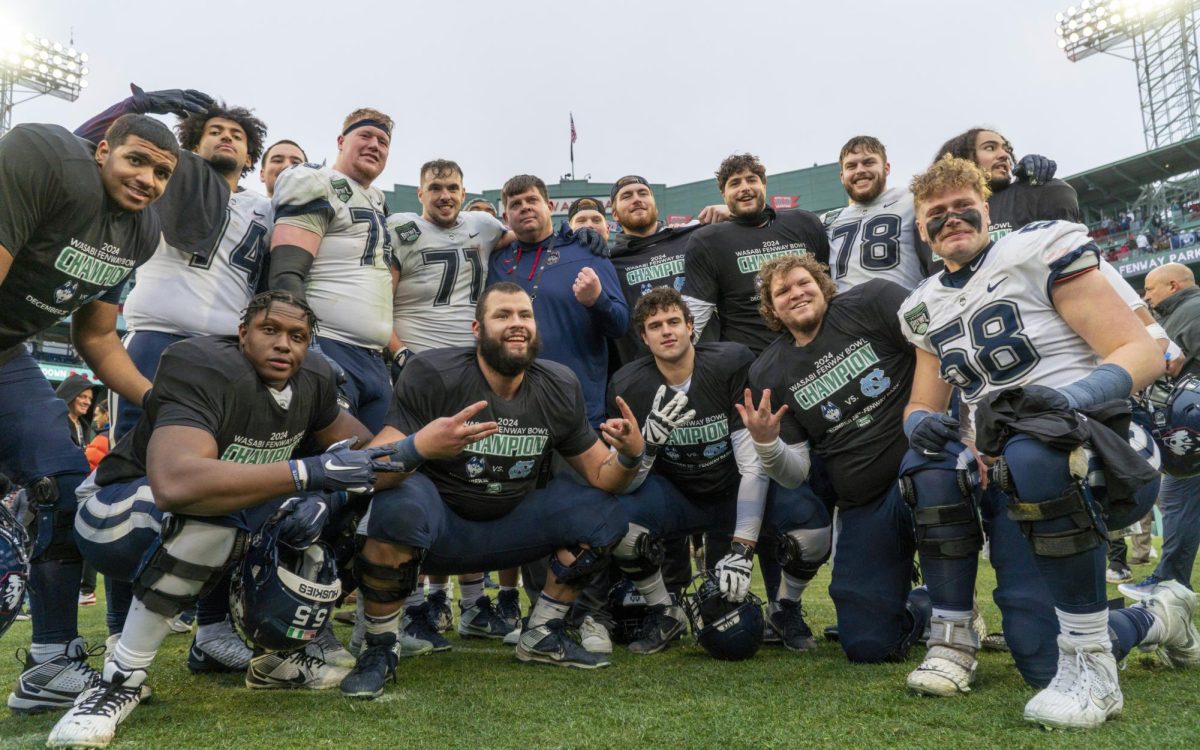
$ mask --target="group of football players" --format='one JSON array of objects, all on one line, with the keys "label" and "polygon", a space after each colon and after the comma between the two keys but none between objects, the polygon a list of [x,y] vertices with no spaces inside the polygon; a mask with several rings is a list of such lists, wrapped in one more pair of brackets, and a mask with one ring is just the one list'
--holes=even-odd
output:
[{"label": "group of football players", "polygon": [[[983,634],[974,590],[980,551],[988,543],[1005,639],[1023,679],[1040,690],[1025,706],[1025,719],[1050,727],[1094,728],[1123,708],[1116,663],[1137,646],[1180,668],[1200,663],[1195,597],[1186,581],[1162,581],[1131,607],[1108,609],[1104,576],[1108,538],[1146,515],[1159,489],[1159,450],[1133,397],[1165,373],[1165,361],[1194,356],[1171,343],[1135,291],[1104,261],[1082,225],[1073,193],[1042,156],[1015,161],[1010,143],[993,130],[972,129],[948,141],[910,187],[889,186],[886,147],[872,136],[850,138],[838,157],[849,206],[824,216],[767,206],[765,167],[748,153],[727,157],[716,174],[723,201],[687,227],[663,226],[647,179],[631,174],[613,184],[610,213],[623,230],[611,239],[600,201],[580,198],[556,230],[544,182],[522,174],[503,185],[500,212],[484,200],[466,206],[463,168],[440,158],[420,168],[420,214],[390,214],[375,181],[386,165],[395,123],[383,111],[359,108],[344,118],[332,166],[311,165],[299,143],[268,140],[259,118],[193,90],[142,91],[71,132],[56,125],[17,125],[0,143],[0,470],[26,489],[27,505],[0,521],[0,634],[29,595],[33,639],[7,705],[16,712],[67,710],[48,738],[49,747],[104,747],[149,690],[146,672],[179,615],[195,611],[197,628],[186,662],[193,672],[244,671],[247,688],[338,688],[348,698],[380,697],[400,658],[451,648],[447,576],[459,575],[459,636],[505,639],[520,660],[583,668],[608,667],[614,633],[637,655],[663,651],[689,628],[715,658],[749,659],[767,636],[798,653],[818,647],[801,602],[820,566],[831,563],[836,625],[827,630],[853,662],[899,661],[922,639],[928,652],[906,681],[915,693],[947,697],[970,692]],[[25,341],[70,314],[74,346],[113,395],[112,451],[91,474]],[[78,631],[76,602],[84,559],[106,576],[109,639],[100,671]],[[334,636],[331,612],[353,590],[357,606],[349,645]],[[703,534],[706,570],[690,586],[689,540]],[[643,606],[639,623],[624,631],[615,610],[632,596]],[[121,341],[116,330],[122,291],[137,269]],[[238,186],[260,161],[266,197]],[[766,583],[766,605],[750,592],[756,554]],[[484,571],[499,571],[497,600],[484,593]],[[1182,378],[1177,393],[1199,399],[1195,379]],[[148,114],[177,114],[175,134]],[[528,588],[531,607],[522,614],[517,579]]]}]

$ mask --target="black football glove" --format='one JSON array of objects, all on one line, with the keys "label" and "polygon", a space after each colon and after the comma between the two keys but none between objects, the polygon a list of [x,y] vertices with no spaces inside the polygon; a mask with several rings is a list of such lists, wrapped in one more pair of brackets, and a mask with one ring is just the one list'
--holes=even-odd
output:
[{"label": "black football glove", "polygon": [[207,111],[215,103],[212,97],[201,91],[190,89],[172,89],[146,92],[135,84],[131,84],[135,110],[142,114],[174,114],[182,118],[191,113],[201,113]]},{"label": "black football glove", "polygon": [[913,427],[909,436],[910,446],[917,453],[925,457],[933,459],[940,459],[946,457],[944,450],[947,443],[958,439],[959,431],[959,421],[949,416],[941,413],[927,413],[924,418]]},{"label": "black football glove", "polygon": [[1035,154],[1023,156],[1014,169],[1013,174],[1017,179],[1025,181],[1034,186],[1047,183],[1054,178],[1057,168],[1056,162],[1046,157]]},{"label": "black football glove", "polygon": [[286,515],[280,523],[280,540],[295,549],[305,549],[319,538],[327,522],[335,514],[342,503],[338,498],[345,497],[339,493],[333,493],[329,495],[322,493],[314,493],[299,497],[288,498],[280,507],[278,512]]},{"label": "black football glove", "polygon": [[403,465],[379,459],[396,451],[399,443],[389,444],[357,450],[351,447],[357,442],[357,438],[347,438],[328,447],[325,453],[318,456],[301,459],[305,472],[304,488],[309,491],[344,492],[355,496],[370,493],[376,481],[375,471],[401,472],[408,471]]},{"label": "black football glove", "polygon": [[582,227],[573,231],[574,239],[583,247],[596,256],[608,258],[610,255],[610,249],[607,243],[597,231],[588,227]]}]

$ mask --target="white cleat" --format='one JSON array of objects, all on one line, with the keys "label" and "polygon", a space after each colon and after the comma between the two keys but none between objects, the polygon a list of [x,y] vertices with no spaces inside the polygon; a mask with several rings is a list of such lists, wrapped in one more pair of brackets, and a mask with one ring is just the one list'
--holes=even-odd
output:
[{"label": "white cleat", "polygon": [[1060,652],[1057,673],[1049,686],[1036,694],[1024,707],[1024,720],[1049,728],[1088,729],[1098,727],[1108,719],[1121,713],[1123,706],[1123,696],[1119,685],[1116,660],[1107,644],[1076,644],[1063,635],[1058,635],[1058,644]]},{"label": "white cleat", "polygon": [[1158,650],[1161,658],[1169,666],[1176,668],[1194,667],[1200,664],[1200,633],[1193,622],[1197,604],[1197,595],[1178,581],[1168,580],[1156,585],[1150,596],[1133,606],[1147,608],[1162,622],[1164,635],[1158,643],[1142,647],[1148,651]]},{"label": "white cleat", "polygon": [[351,669],[330,664],[318,657],[313,656],[303,649],[289,652],[274,652],[255,657],[251,661],[245,677],[246,687],[253,689],[308,689],[319,690],[337,687]]},{"label": "white cleat", "polygon": [[613,654],[613,645],[609,631],[605,626],[595,620],[592,615],[586,615],[578,627],[580,638],[580,644],[587,652],[595,654]]},{"label": "white cleat", "polygon": [[47,742],[48,748],[105,748],[112,740],[118,727],[140,702],[146,670],[126,670],[111,661],[105,665],[103,678],[99,685],[80,694],[75,703],[60,719],[50,733]]},{"label": "white cleat", "polygon": [[24,669],[7,700],[8,707],[17,713],[31,713],[69,708],[80,694],[100,684],[100,674],[87,663],[87,659],[100,649],[88,650],[82,638],[77,638],[69,643],[64,654],[44,662],[34,663],[31,656],[27,656]]},{"label": "white cleat", "polygon": [[981,642],[974,622],[957,622],[935,617],[932,621],[927,654],[920,666],[908,675],[906,682],[908,688],[920,694],[937,697],[948,697],[969,692],[977,666],[976,654]]}]

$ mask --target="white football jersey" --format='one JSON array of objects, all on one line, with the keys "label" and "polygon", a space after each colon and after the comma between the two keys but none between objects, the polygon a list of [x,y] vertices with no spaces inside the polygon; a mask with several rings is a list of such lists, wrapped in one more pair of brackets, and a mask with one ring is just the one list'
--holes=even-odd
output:
[{"label": "white football jersey", "polygon": [[497,241],[508,230],[499,220],[485,212],[460,212],[454,227],[444,228],[413,213],[399,213],[388,217],[387,223],[396,266],[399,270],[399,282],[395,291],[393,309],[395,332],[402,342],[414,352],[449,346],[474,346],[475,341],[471,331],[475,305],[486,283],[489,257]]},{"label": "white football jersey", "polygon": [[386,227],[386,210],[383,192],[376,187],[365,187],[330,167],[306,164],[287,169],[278,179],[273,200],[276,223],[295,226],[322,234],[321,244],[310,270],[306,287],[307,300],[319,319],[319,335],[354,345],[379,350],[388,344],[392,331],[391,245]]},{"label": "white football jersey", "polygon": [[226,211],[224,228],[215,250],[205,261],[163,243],[150,260],[136,271],[136,283],[124,304],[123,314],[131,331],[154,331],[186,335],[236,335],[242,313],[254,292],[268,251],[272,219],[271,200],[265,196],[249,190],[241,190],[231,194]]},{"label": "white football jersey", "polygon": [[829,212],[823,217],[830,244],[830,272],[840,292],[874,278],[884,278],[909,289],[915,288],[926,276],[925,265],[917,253],[917,246],[920,241],[915,222],[913,196],[907,189],[895,187],[886,190],[869,203],[852,203],[844,208]]},{"label": "white football jersey", "polygon": [[971,405],[992,391],[1033,384],[1060,388],[1088,375],[1100,364],[1100,358],[1058,313],[1049,297],[1054,280],[1097,268],[1100,259],[1085,226],[1063,221],[1034,222],[1000,240],[956,274],[942,272],[930,278],[910,294],[898,311],[904,335],[916,346],[940,358],[942,379],[961,389],[965,401]]}]

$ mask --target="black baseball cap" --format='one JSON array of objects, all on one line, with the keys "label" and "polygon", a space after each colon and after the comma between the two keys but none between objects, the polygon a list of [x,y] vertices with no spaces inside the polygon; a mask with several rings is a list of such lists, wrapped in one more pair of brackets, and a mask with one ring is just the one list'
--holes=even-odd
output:
[{"label": "black baseball cap", "polygon": [[628,175],[619,179],[614,183],[610,193],[610,200],[614,201],[620,189],[626,186],[640,184],[650,187],[650,183],[643,177],[636,175]]},{"label": "black baseball cap", "polygon": [[603,205],[598,200],[588,197],[583,197],[574,201],[570,206],[568,212],[568,222],[579,212],[585,210],[594,210],[598,212],[603,216],[605,212]]}]

